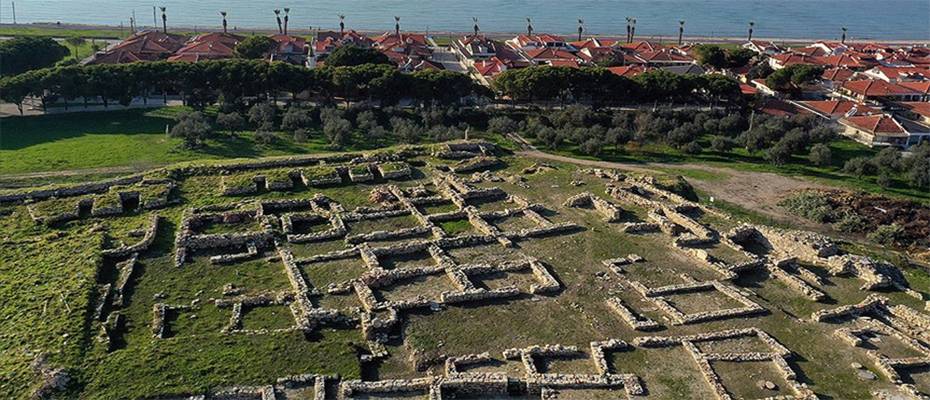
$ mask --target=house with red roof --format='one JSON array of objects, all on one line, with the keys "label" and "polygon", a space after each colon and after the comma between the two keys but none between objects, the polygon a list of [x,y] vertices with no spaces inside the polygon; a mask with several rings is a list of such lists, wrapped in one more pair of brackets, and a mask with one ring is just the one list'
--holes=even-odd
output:
[{"label": "house with red roof", "polygon": [[466,35],[454,41],[452,45],[454,51],[458,53],[460,58],[469,59],[474,61],[479,60],[486,60],[496,56],[498,52],[498,48],[503,46],[503,43],[487,38],[484,34],[474,34]]},{"label": "house with red roof", "polygon": [[544,33],[531,35],[521,34],[507,41],[506,44],[516,49],[527,51],[532,49],[545,48],[553,48],[571,52],[578,50],[565,40],[562,36]]},{"label": "house with red roof", "polygon": [[352,30],[340,32],[330,31],[323,31],[317,32],[312,44],[314,55],[318,58],[323,58],[336,49],[345,46],[354,46],[364,48],[370,48],[373,44],[373,40],[364,35]]},{"label": "house with red roof", "polygon": [[606,69],[612,73],[616,75],[623,76],[628,78],[632,78],[645,72],[646,72],[647,68],[641,65],[626,65],[628,66],[611,67]]},{"label": "house with red roof", "polygon": [[910,119],[926,124],[930,124],[930,102],[903,102],[895,104],[905,110],[904,114]]},{"label": "house with red roof", "polygon": [[881,80],[852,80],[843,83],[839,89],[839,93],[844,96],[854,99],[860,102],[871,101],[881,102],[892,101],[920,101],[924,95],[916,90],[898,84],[886,82]]},{"label": "house with red roof", "polygon": [[863,74],[873,79],[879,79],[888,82],[911,81],[919,81],[930,80],[930,68],[909,66],[907,67],[893,67],[880,65],[862,72]]},{"label": "house with red roof", "polygon": [[94,55],[86,64],[118,64],[142,61],[157,61],[166,59],[186,45],[187,37],[182,35],[172,34],[152,30],[136,33],[115,45]]},{"label": "house with red roof", "polygon": [[751,40],[741,46],[742,47],[753,51],[759,54],[771,56],[785,52],[786,50],[778,45],[771,41]]},{"label": "house with red roof", "polygon": [[653,51],[640,52],[636,54],[637,57],[645,61],[650,66],[663,66],[686,65],[695,63],[695,60],[691,57],[682,53],[678,50],[670,48],[666,48]]},{"label": "house with red roof", "polygon": [[846,100],[818,100],[814,101],[801,101],[795,102],[801,107],[806,109],[811,112],[824,118],[835,120],[843,117],[865,115],[879,114],[880,110],[866,105]]},{"label": "house with red roof", "polygon": [[854,116],[841,118],[839,122],[843,129],[840,133],[859,142],[871,146],[893,146],[906,148],[924,141],[930,141],[930,127],[904,120],[898,120],[887,114],[880,114],[876,115]]},{"label": "house with red roof", "polygon": [[800,54],[792,52],[778,54],[768,58],[771,69],[778,70],[793,65],[820,65],[820,62],[817,57],[805,54]]},{"label": "house with red roof", "polygon": [[[398,31],[393,32],[387,32],[374,39],[373,48],[378,49],[380,51],[399,66],[411,65],[411,61],[417,61],[428,60],[432,55],[432,51],[427,43],[426,36],[422,34],[405,33]],[[417,65],[424,66],[423,64],[415,64]]]},{"label": "house with red roof", "polygon": [[930,101],[930,80],[926,80],[924,81],[906,81],[898,82],[898,85],[914,91],[921,95],[921,101]]},{"label": "house with red roof", "polygon": [[276,43],[269,55],[269,61],[281,61],[293,64],[307,66],[309,53],[309,47],[306,41],[303,37],[281,34],[277,34],[269,37]]},{"label": "house with red roof", "polygon": [[582,60],[577,57],[573,53],[557,48],[544,47],[525,50],[524,55],[531,64],[538,65],[550,65],[554,62],[560,63],[570,61],[577,63]]},{"label": "house with red roof", "polygon": [[822,74],[820,80],[821,85],[830,90],[835,90],[845,82],[853,79],[857,76],[857,72],[846,68],[827,68]]},{"label": "house with red roof", "polygon": [[206,60],[226,59],[235,57],[235,48],[244,38],[243,36],[226,33],[207,33],[195,37],[189,40],[185,46],[175,52],[168,60],[172,62],[196,62]]}]

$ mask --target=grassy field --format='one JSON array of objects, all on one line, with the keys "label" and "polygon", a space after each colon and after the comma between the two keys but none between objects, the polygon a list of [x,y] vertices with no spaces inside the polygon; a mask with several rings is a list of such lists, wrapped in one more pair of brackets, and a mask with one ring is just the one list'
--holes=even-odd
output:
[{"label": "grassy field", "polygon": [[21,24],[17,25],[7,24],[3,24],[0,28],[0,36],[36,36],[62,38],[77,37],[89,39],[93,38],[98,39],[121,39],[128,35],[128,28],[122,30],[118,28],[82,28],[65,26],[59,27],[49,24]]},{"label": "grassy field", "polygon": [[[315,153],[332,151],[318,129],[312,129],[307,142],[295,142],[292,136],[280,132],[272,144],[258,143],[253,132],[247,131],[231,134],[219,133],[202,148],[191,150],[182,148],[181,140],[165,135],[166,126],[174,125],[174,116],[182,109],[175,107],[154,110],[137,110],[74,113],[5,118],[0,123],[4,127],[0,133],[0,175],[80,169],[95,169],[127,166],[141,168],[158,166],[173,162],[203,159],[246,158]],[[377,148],[397,143],[391,136],[378,141],[364,138],[356,131],[357,136],[346,150],[350,151]]]},{"label": "grassy field", "polygon": [[[223,286],[230,284],[248,294],[289,290],[290,286],[280,261],[263,257],[221,266],[210,263],[206,254],[195,253],[180,269],[174,266],[174,239],[185,209],[247,200],[306,198],[318,192],[350,209],[366,205],[374,183],[262,193],[242,198],[221,195],[219,175],[176,176],[179,203],[156,211],[163,219],[153,245],[141,254],[121,311],[127,326],[112,352],[96,339],[101,323],[91,317],[100,283],[113,279],[112,262],[100,259],[99,248],[138,241],[130,232],[147,227],[149,212],[134,212],[103,218],[86,218],[52,227],[35,225],[23,205],[3,206],[0,221],[0,307],[4,323],[0,329],[0,353],[0,398],[21,397],[38,383],[28,364],[38,354],[49,354],[52,365],[64,367],[75,381],[64,397],[99,398],[133,398],[195,393],[232,385],[262,385],[282,376],[306,373],[338,374],[345,379],[423,376],[411,363],[438,355],[489,352],[496,357],[506,348],[555,343],[578,346],[586,351],[589,341],[619,338],[629,341],[638,335],[610,311],[604,300],[615,295],[644,315],[668,327],[660,335],[676,335],[752,326],[764,329],[800,356],[791,365],[819,395],[836,398],[864,398],[871,389],[890,387],[886,381],[861,382],[847,365],[854,362],[870,365],[863,352],[842,347],[831,334],[833,327],[797,319],[815,310],[858,301],[865,296],[854,277],[829,277],[825,287],[835,304],[815,303],[798,298],[776,280],[751,277],[735,281],[770,313],[754,318],[729,320],[686,326],[669,326],[661,313],[631,290],[619,290],[615,280],[603,278],[601,260],[636,253],[647,260],[629,268],[628,277],[653,286],[680,283],[682,273],[701,280],[718,278],[717,273],[690,259],[660,234],[632,235],[622,233],[617,223],[608,223],[592,209],[562,207],[566,199],[584,190],[603,196],[607,182],[583,173],[578,166],[551,162],[555,169],[524,176],[521,171],[538,160],[507,156],[503,176],[523,175],[524,181],[482,182],[479,187],[498,187],[549,209],[544,214],[553,222],[573,222],[584,228],[572,233],[518,241],[513,249],[495,244],[448,250],[449,256],[461,263],[516,261],[529,254],[543,261],[563,287],[557,294],[485,304],[446,307],[438,311],[405,313],[399,334],[404,344],[389,346],[390,356],[382,363],[360,364],[357,353],[366,346],[358,328],[325,328],[308,336],[292,331],[245,334],[220,333],[230,317],[230,310],[213,306],[207,299],[223,297]],[[620,372],[636,373],[659,398],[699,397],[708,391],[701,376],[678,350],[639,349],[619,355],[615,363]],[[354,278],[368,269],[358,257],[350,260],[301,266],[303,272],[315,287]],[[403,299],[453,289],[441,274],[404,285],[390,285],[378,291],[383,297]],[[285,306],[247,310],[243,324],[247,329],[282,328],[292,323]],[[171,318],[169,338],[153,340],[150,326],[154,303],[192,305]],[[411,217],[397,217],[348,224],[354,233],[405,228],[418,223]],[[494,287],[514,285],[526,290],[535,281],[531,274],[506,273],[476,278]],[[339,239],[333,243],[287,244],[301,258],[346,247]],[[330,295],[323,292],[313,301],[346,309],[359,306],[354,295]],[[919,269],[905,269],[905,274],[916,291],[930,291],[930,275]],[[726,371],[735,389],[754,391],[755,380],[736,369]],[[648,221],[648,209],[623,202],[624,222]],[[255,222],[198,228],[206,234],[258,229]],[[713,205],[742,219],[764,222],[755,213],[717,202]],[[558,371],[591,373],[589,361],[554,363]],[[434,191],[427,166],[415,180],[393,183],[406,188],[422,185]],[[440,225],[451,236],[475,230],[465,221],[450,221]],[[921,309],[921,302],[900,292],[887,292],[893,302]],[[706,215],[700,221],[722,232],[736,222]],[[848,244],[850,250],[889,257],[866,245]],[[724,258],[734,254],[717,245],[707,251]],[[418,259],[393,263],[397,269],[421,264]],[[497,209],[498,203],[478,204],[485,211]],[[522,376],[522,369],[502,366],[515,376]],[[697,310],[703,302],[686,297]]]},{"label": "grassy field", "polygon": [[[892,188],[884,188],[877,184],[877,177],[856,177],[842,171],[844,163],[850,159],[863,156],[871,157],[879,151],[845,138],[836,139],[828,144],[832,152],[832,164],[823,168],[811,164],[805,155],[794,155],[789,163],[784,165],[775,165],[765,159],[761,152],[752,153],[739,146],[728,152],[718,152],[710,149],[710,137],[703,137],[699,142],[704,150],[699,154],[688,154],[667,145],[651,144],[636,146],[629,145],[621,149],[611,146],[606,147],[603,153],[597,157],[586,155],[576,145],[567,145],[554,150],[547,149],[540,143],[533,143],[539,148],[557,154],[586,159],[598,159],[607,161],[629,163],[640,163],[699,164],[752,172],[769,172],[798,177],[803,177],[825,184],[844,188],[907,198],[925,203],[930,203],[930,193],[909,187],[903,176],[894,176]],[[695,178],[704,180],[708,177],[706,172],[685,168],[672,168],[671,171],[684,175],[699,174]]]}]

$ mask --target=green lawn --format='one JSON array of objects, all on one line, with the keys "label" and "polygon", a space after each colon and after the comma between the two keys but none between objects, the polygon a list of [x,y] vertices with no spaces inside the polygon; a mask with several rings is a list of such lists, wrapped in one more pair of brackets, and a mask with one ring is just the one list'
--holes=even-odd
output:
[{"label": "green lawn", "polygon": [[[96,112],[83,112],[64,114],[5,118],[0,123],[0,175],[50,171],[129,166],[141,168],[161,165],[174,162],[202,159],[245,158],[313,153],[331,151],[318,129],[312,130],[308,141],[299,143],[286,133],[280,133],[273,144],[257,143],[253,131],[234,134],[219,133],[202,148],[194,150],[182,149],[180,139],[165,136],[165,127],[174,123],[173,116],[182,110],[179,106],[153,110],[135,110]],[[347,151],[365,150],[394,144],[393,138],[372,141],[357,136]]]},{"label": "green lawn", "polygon": [[80,29],[73,27],[57,27],[52,25],[42,24],[18,25],[4,24],[0,29],[0,36],[39,36],[61,38],[75,37],[103,39],[119,39],[128,35],[129,29],[120,30],[119,28]]}]

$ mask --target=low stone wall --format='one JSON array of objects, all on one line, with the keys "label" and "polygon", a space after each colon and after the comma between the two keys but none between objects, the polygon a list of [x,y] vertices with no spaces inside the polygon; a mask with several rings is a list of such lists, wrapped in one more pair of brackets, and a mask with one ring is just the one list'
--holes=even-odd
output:
[{"label": "low stone wall", "polygon": [[646,317],[634,313],[630,308],[626,306],[620,298],[616,297],[612,297],[607,300],[608,306],[614,311],[632,328],[639,331],[648,331],[660,329],[661,325]]},{"label": "low stone wall", "polygon": [[840,306],[832,309],[826,309],[817,311],[811,314],[811,319],[815,322],[822,322],[836,319],[840,319],[853,317],[857,317],[878,311],[886,307],[888,303],[888,299],[884,297],[873,294],[857,304]]},{"label": "low stone wall", "polygon": [[622,211],[620,208],[609,202],[600,198],[589,192],[584,192],[571,197],[562,205],[566,207],[592,207],[601,214],[606,222],[615,222],[620,220],[622,216]]},{"label": "low stone wall", "polygon": [[112,249],[105,249],[100,252],[106,257],[119,258],[135,253],[140,253],[148,249],[149,246],[153,243],[156,236],[161,218],[158,214],[152,214],[150,218],[150,222],[144,233],[143,238],[138,242],[132,245],[119,247]]}]

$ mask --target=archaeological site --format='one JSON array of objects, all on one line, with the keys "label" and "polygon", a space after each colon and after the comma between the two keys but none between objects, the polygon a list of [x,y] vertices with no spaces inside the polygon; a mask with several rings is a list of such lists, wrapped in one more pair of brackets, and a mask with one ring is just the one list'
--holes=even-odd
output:
[{"label": "archaeological site", "polygon": [[[17,287],[36,324],[55,324],[60,335],[4,345],[14,373],[4,385],[33,382],[17,389],[37,398],[256,399],[930,399],[930,281],[915,278],[912,264],[861,252],[843,240],[786,226],[769,226],[745,220],[645,173],[523,158],[485,141],[461,141],[364,153],[180,164],[112,180],[8,191],[0,195],[0,234],[18,260],[5,267],[67,268],[68,273],[52,300],[29,300],[32,280]],[[41,281],[63,279],[49,271]]]}]

